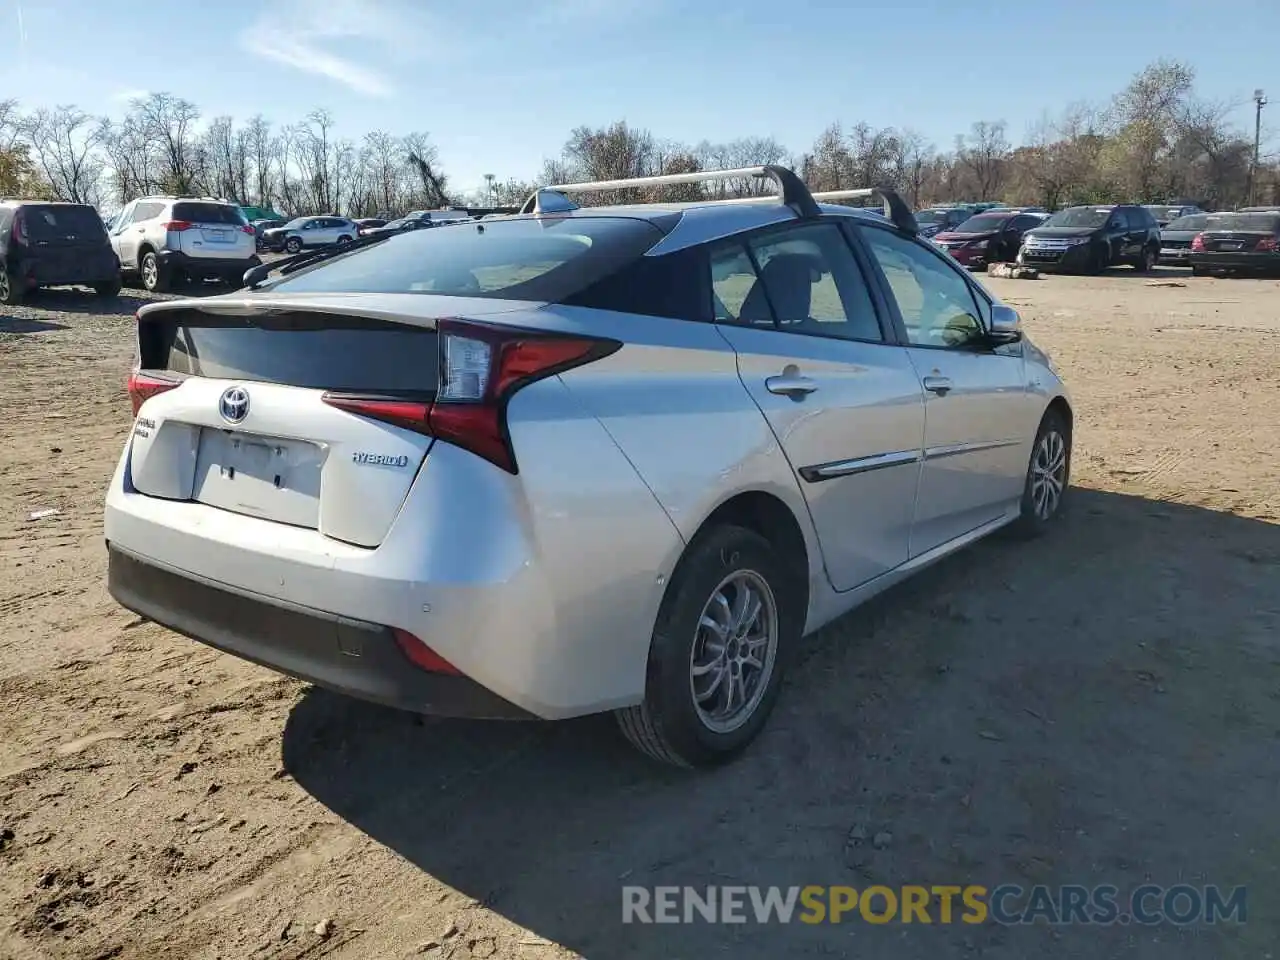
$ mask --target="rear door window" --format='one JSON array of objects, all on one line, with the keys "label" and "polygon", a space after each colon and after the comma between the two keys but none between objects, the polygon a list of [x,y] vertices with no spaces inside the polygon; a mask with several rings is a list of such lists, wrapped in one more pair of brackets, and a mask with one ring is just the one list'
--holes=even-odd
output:
[{"label": "rear door window", "polygon": [[[720,321],[770,326],[787,332],[875,342],[884,339],[866,281],[838,225],[829,222],[768,232],[748,240],[750,254],[744,265],[740,243],[726,244],[712,255],[712,282],[716,292],[715,309]],[[745,272],[754,263],[760,271]]]},{"label": "rear door window", "polygon": [[157,217],[161,213],[164,208],[164,204],[159,202],[139,202],[135,208],[131,222],[138,223],[149,221]]},{"label": "rear door window", "polygon": [[240,226],[247,223],[242,211],[232,205],[190,201],[175,203],[173,213],[173,219],[200,224],[222,224]]}]

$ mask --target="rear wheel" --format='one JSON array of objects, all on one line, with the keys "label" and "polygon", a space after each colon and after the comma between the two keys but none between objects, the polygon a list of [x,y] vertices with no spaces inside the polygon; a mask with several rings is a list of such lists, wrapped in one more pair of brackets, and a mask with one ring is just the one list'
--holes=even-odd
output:
[{"label": "rear wheel", "polygon": [[295,237],[290,237],[285,240],[284,247],[285,251],[291,254],[295,254],[301,251],[303,245],[301,238]]},{"label": "rear wheel", "polygon": [[117,277],[116,279],[99,283],[94,285],[94,289],[97,295],[106,298],[114,298],[119,296],[122,288],[122,281]]},{"label": "rear wheel", "polygon": [[1071,431],[1065,418],[1057,409],[1049,409],[1044,415],[1033,446],[1024,486],[1020,516],[1012,525],[1013,533],[1029,538],[1040,535],[1060,516],[1064,500],[1068,490],[1071,452]]},{"label": "rear wheel", "polygon": [[150,292],[164,292],[169,289],[171,280],[168,272],[155,253],[148,251],[142,258],[140,268],[141,279],[144,289]]},{"label": "rear wheel", "polygon": [[1191,265],[1191,271],[1192,275],[1197,277],[1206,276],[1208,275],[1208,271],[1204,268],[1196,265]]},{"label": "rear wheel", "polygon": [[1150,272],[1155,266],[1157,258],[1156,252],[1151,247],[1145,247],[1133,268],[1138,272]]},{"label": "rear wheel", "polygon": [[17,305],[22,301],[24,292],[21,282],[14,278],[7,268],[0,266],[0,303],[8,305]]},{"label": "rear wheel", "polygon": [[337,238],[337,245],[342,246],[348,244],[352,242],[352,238],[346,235],[342,235]]},{"label": "rear wheel", "polygon": [[615,713],[623,733],[639,750],[659,761],[687,767],[708,766],[730,760],[760,733],[775,702],[782,678],[785,656],[803,631],[803,592],[794,588],[794,577],[770,542],[751,530],[727,524],[701,533],[684,556],[664,597],[652,638],[643,703]]}]

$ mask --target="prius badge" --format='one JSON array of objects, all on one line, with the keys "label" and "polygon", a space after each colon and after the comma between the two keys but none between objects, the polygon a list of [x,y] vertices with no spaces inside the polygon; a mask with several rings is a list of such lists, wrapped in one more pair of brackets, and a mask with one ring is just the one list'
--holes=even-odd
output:
[{"label": "prius badge", "polygon": [[219,411],[223,419],[230,423],[237,424],[244,421],[249,411],[250,399],[247,390],[240,386],[234,386],[227,389],[222,393],[219,403]]}]

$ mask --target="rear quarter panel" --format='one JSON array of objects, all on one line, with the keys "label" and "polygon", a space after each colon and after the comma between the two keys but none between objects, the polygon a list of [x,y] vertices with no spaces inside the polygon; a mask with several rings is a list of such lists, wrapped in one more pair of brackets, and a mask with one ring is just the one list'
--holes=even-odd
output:
[{"label": "rear quarter panel", "polygon": [[774,495],[790,509],[805,537],[812,597],[825,582],[815,535],[799,484],[770,427],[740,381],[735,352],[713,324],[557,306],[540,311],[558,327],[618,339],[626,345],[612,356],[561,375],[570,392],[597,417],[638,473],[681,535],[681,549],[666,558],[661,569],[669,576],[683,548],[717,507],[742,492],[762,492]]}]

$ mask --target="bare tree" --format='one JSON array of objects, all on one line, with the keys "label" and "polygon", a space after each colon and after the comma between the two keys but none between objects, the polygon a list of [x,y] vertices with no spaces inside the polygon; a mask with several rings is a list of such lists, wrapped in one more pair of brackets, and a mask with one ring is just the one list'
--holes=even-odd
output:
[{"label": "bare tree", "polygon": [[198,108],[191,102],[162,91],[131,101],[131,111],[137,129],[143,137],[145,148],[154,153],[159,180],[158,187],[168,192],[182,194],[191,193],[200,174],[198,164],[199,150],[196,145],[194,135],[195,125],[201,116]]},{"label": "bare tree", "polygon": [[1004,181],[1011,148],[1006,136],[1006,125],[1004,121],[977,121],[972,126],[969,134],[957,138],[956,158],[958,162],[968,173],[976,190],[979,199],[987,199],[996,196]]},{"label": "bare tree", "polygon": [[97,148],[100,140],[101,129],[93,118],[75,106],[63,105],[51,109],[41,108],[21,122],[21,132],[50,186],[54,197],[78,203],[90,203],[99,201],[99,187],[104,165]]}]

